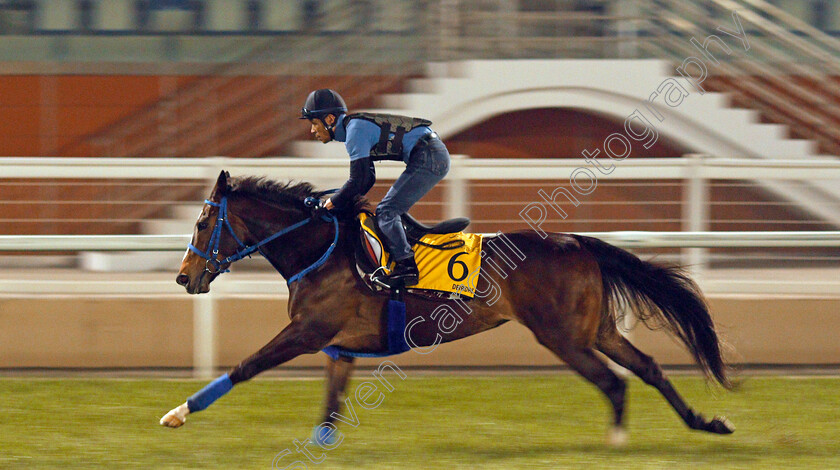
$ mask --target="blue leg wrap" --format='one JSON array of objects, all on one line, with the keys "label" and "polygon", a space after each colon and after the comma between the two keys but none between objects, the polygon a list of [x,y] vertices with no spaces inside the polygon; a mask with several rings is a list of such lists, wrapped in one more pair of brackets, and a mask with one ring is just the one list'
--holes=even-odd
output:
[{"label": "blue leg wrap", "polygon": [[337,439],[333,430],[325,426],[318,425],[314,427],[310,440],[314,443],[320,446],[330,446],[336,443]]},{"label": "blue leg wrap", "polygon": [[232,389],[233,385],[227,373],[213,381],[201,390],[190,397],[187,401],[188,408],[191,413],[203,410],[209,406],[219,398],[224,395]]}]

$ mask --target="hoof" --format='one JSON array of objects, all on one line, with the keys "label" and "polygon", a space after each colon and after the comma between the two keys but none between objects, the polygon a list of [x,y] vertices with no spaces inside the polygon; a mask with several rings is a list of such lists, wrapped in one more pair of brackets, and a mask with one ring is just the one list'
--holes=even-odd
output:
[{"label": "hoof", "polygon": [[720,434],[730,434],[734,432],[735,428],[733,424],[725,417],[716,417],[708,423],[706,430],[713,433]]},{"label": "hoof", "polygon": [[186,416],[189,412],[185,404],[171,410],[165,415],[160,419],[159,424],[166,427],[175,428],[181,427],[186,421]]},{"label": "hoof", "polygon": [[612,427],[608,433],[608,437],[607,441],[608,445],[615,448],[619,448],[623,447],[627,444],[628,438],[627,431],[622,427],[616,426]]},{"label": "hoof", "polygon": [[185,423],[185,419],[182,420],[176,416],[171,412],[170,412],[160,419],[160,425],[172,428],[176,428],[181,427]]}]

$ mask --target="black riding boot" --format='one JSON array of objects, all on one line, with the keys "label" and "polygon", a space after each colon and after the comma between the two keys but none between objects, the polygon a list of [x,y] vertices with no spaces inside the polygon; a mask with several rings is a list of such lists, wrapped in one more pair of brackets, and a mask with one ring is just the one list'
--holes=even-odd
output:
[{"label": "black riding boot", "polygon": [[416,285],[419,281],[419,272],[413,256],[396,262],[394,268],[388,276],[379,276],[376,281],[386,284],[391,288],[402,286],[408,287]]}]

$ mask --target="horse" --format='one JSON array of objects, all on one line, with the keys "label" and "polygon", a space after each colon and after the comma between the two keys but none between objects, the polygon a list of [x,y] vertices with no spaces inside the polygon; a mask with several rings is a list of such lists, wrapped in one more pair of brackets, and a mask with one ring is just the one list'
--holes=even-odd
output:
[{"label": "horse", "polygon": [[[500,233],[519,255],[504,252],[505,244],[492,244],[493,237],[484,237],[482,266],[496,266],[478,273],[475,298],[469,300],[470,313],[443,334],[435,328],[412,331],[412,347],[425,348],[484,332],[512,320],[530,329],[537,341],[605,394],[612,407],[612,425],[608,433],[611,444],[626,442],[625,419],[626,384],[596,351],[638,376],[643,382],[657,389],[689,429],[718,434],[731,434],[735,429],[725,417],[706,418],[692,409],[678,393],[655,360],[638,349],[616,328],[624,310],[629,309],[648,329],[662,328],[676,337],[686,347],[709,381],[730,389],[729,370],[722,357],[722,345],[701,290],[681,268],[656,265],[598,239],[574,234],[523,232]],[[355,270],[354,244],[359,240],[357,213],[368,206],[365,198],[357,198],[354,207],[341,211],[313,210],[311,202],[325,196],[307,183],[282,183],[259,177],[232,177],[222,170],[195,226],[190,249],[185,254],[176,281],[190,294],[208,293],[211,282],[239,258],[258,250],[289,284],[288,313],[292,322],[264,346],[161,419],[160,424],[171,427],[184,425],[187,414],[202,410],[235,385],[303,354],[313,354],[333,345],[349,351],[381,351],[385,348],[380,317],[390,297],[367,288]],[[327,396],[322,425],[333,426],[354,364],[353,357],[327,358]],[[450,301],[408,294],[403,298],[408,318],[428,320],[435,309]]]}]

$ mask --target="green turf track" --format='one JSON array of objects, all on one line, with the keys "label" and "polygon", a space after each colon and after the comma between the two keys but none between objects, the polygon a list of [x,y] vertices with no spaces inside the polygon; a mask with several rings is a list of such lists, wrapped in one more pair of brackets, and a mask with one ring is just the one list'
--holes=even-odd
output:
[{"label": "green turf track", "polygon": [[[319,464],[308,463],[308,468],[388,468],[399,469],[498,468],[662,469],[703,467],[749,469],[840,469],[840,378],[744,378],[740,390],[733,393],[707,387],[699,377],[675,377],[675,385],[695,408],[707,414],[726,414],[738,428],[733,436],[718,436],[688,431],[660,396],[637,380],[630,381],[628,418],[629,444],[621,450],[604,446],[608,420],[607,404],[594,388],[577,377],[565,374],[544,376],[505,376],[481,378],[411,377],[398,383],[376,410],[355,409],[361,425],[354,429],[344,426],[345,440]],[[203,413],[192,415],[184,427],[175,431],[158,426],[159,417],[203,385],[201,381],[157,380],[1,379],[0,384],[0,468],[117,468],[271,468],[274,455],[293,446],[293,439],[306,437],[321,411],[322,385],[321,380],[257,380],[240,386]],[[360,372],[351,384],[351,390],[368,377]],[[291,465],[294,459],[287,456],[280,467]]]}]

